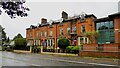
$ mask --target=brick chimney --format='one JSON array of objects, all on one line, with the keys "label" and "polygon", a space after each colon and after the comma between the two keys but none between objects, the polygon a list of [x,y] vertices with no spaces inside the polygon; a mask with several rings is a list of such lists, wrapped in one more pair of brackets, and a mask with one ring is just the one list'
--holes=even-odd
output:
[{"label": "brick chimney", "polygon": [[62,18],[64,19],[68,19],[68,14],[66,12],[62,11]]},{"label": "brick chimney", "polygon": [[41,20],[41,24],[46,24],[47,23],[47,19],[43,18]]}]

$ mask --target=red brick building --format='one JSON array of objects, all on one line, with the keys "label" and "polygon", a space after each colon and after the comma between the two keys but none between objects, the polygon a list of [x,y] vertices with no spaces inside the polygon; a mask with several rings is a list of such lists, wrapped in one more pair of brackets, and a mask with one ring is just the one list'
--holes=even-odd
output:
[{"label": "red brick building", "polygon": [[120,12],[114,14],[108,15],[108,17],[97,19],[93,22],[95,22],[95,30],[99,30],[100,34],[100,35],[96,41],[97,44],[86,44],[83,46],[83,50],[80,55],[83,56],[100,56],[111,57],[115,57],[119,58],[120,56]]},{"label": "red brick building", "polygon": [[96,18],[93,14],[89,15],[83,13],[83,14],[71,17],[68,17],[68,14],[66,12],[62,12],[62,18],[58,20],[54,21],[47,22],[47,19],[42,18],[41,20],[41,24],[40,24],[37,26],[35,26],[31,25],[29,29],[28,27],[26,30],[26,34],[27,40],[29,43],[29,45],[44,45],[42,46],[49,48],[47,49],[52,48],[57,48],[57,42],[60,37],[64,37],[69,39],[71,44],[75,45],[79,45],[84,43],[88,43],[88,38],[84,37],[83,33],[87,31],[91,31],[95,29],[94,26],[94,19],[96,19]]},{"label": "red brick building", "polygon": [[[93,14],[87,15],[89,14],[82,13],[81,15],[77,15],[69,18],[67,13],[63,11],[62,14],[62,18],[61,18],[58,20],[47,22],[47,19],[42,18],[41,20],[41,24],[40,24],[37,26],[35,26],[31,25],[29,29],[28,27],[26,30],[26,34],[27,40],[30,46],[31,45],[43,45],[45,48],[50,49],[55,49],[59,46],[57,46],[57,42],[60,37],[64,37],[69,39],[71,44],[76,45],[84,44],[83,49],[81,53],[81,56],[88,55],[89,51],[90,52],[92,53],[93,51],[96,52],[100,50],[102,50],[102,52],[119,52],[120,48],[120,13],[112,14],[107,17],[98,19]],[[95,40],[93,44],[88,44],[89,39],[88,38],[84,36],[84,32],[92,31],[96,31],[94,30],[99,30],[101,36],[97,39]]]}]

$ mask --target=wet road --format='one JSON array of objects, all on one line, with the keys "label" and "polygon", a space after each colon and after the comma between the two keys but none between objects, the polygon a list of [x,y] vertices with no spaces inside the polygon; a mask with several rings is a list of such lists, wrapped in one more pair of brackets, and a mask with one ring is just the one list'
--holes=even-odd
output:
[{"label": "wet road", "polygon": [[[78,57],[75,58],[75,57],[56,56],[51,55],[39,54],[27,54],[19,53],[7,52],[3,51],[5,52],[0,52],[0,65],[3,66],[108,66],[105,64],[106,65],[102,64],[99,64],[91,63],[90,64],[91,60],[86,60],[82,59],[80,60],[85,62],[80,62],[78,59]],[[109,66],[111,65],[110,63]]]}]

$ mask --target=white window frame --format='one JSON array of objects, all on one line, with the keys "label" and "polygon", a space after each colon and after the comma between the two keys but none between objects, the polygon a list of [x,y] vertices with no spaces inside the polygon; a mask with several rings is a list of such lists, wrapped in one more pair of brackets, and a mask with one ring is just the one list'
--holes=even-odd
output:
[{"label": "white window frame", "polygon": [[61,36],[63,32],[63,28],[60,28],[60,34]]},{"label": "white window frame", "polygon": [[[89,41],[87,37],[82,37],[78,37],[78,45],[83,44],[88,44]],[[81,38],[83,39],[83,43],[80,42],[80,41]],[[87,38],[87,43],[85,40]]]},{"label": "white window frame", "polygon": [[70,31],[70,27],[67,28],[67,34],[70,34],[68,31]]},{"label": "white window frame", "polygon": [[50,30],[50,36],[52,36],[52,30]]}]

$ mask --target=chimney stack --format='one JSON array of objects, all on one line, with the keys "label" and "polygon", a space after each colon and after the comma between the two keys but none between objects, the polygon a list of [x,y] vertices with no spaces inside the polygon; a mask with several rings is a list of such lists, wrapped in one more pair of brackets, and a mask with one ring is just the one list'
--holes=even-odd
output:
[{"label": "chimney stack", "polygon": [[46,24],[47,23],[47,19],[43,18],[41,20],[41,24]]},{"label": "chimney stack", "polygon": [[62,18],[64,19],[68,19],[68,14],[66,12],[62,11]]}]

